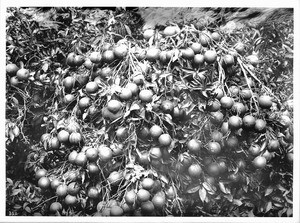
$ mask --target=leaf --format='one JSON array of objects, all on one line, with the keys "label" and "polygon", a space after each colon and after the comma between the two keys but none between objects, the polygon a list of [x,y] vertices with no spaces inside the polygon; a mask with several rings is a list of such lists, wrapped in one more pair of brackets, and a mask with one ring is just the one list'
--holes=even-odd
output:
[{"label": "leaf", "polygon": [[123,24],[129,36],[132,36],[132,33],[129,27],[125,24]]},{"label": "leaf", "polygon": [[14,207],[14,209],[18,210],[18,209],[22,208],[22,206],[18,204],[15,204]]},{"label": "leaf", "polygon": [[223,196],[228,200],[228,201],[233,202],[233,196],[231,194],[227,194]]},{"label": "leaf", "polygon": [[272,203],[273,202],[269,201],[266,206],[265,211],[266,212],[270,211],[272,208]]},{"label": "leaf", "polygon": [[238,205],[236,206],[240,206],[244,203],[242,201],[237,199],[233,199],[233,204]]},{"label": "leaf", "polygon": [[273,191],[273,189],[270,185],[265,191],[265,196],[267,196],[271,194]]},{"label": "leaf", "polygon": [[44,63],[42,67],[42,70],[46,73],[48,71],[49,65],[48,63]]},{"label": "leaf", "polygon": [[201,188],[200,188],[199,192],[199,196],[202,202],[204,202],[206,198],[207,192],[205,188],[203,187]]},{"label": "leaf", "polygon": [[187,190],[187,193],[191,194],[196,192],[200,189],[200,185],[190,185]]},{"label": "leaf", "polygon": [[9,184],[12,185],[13,185],[13,181],[9,178],[6,179]]},{"label": "leaf", "polygon": [[14,189],[11,195],[11,196],[15,196],[21,192],[23,190],[19,189]]},{"label": "leaf", "polygon": [[222,182],[219,182],[219,187],[222,192],[226,194],[229,194],[228,190],[227,190]]}]

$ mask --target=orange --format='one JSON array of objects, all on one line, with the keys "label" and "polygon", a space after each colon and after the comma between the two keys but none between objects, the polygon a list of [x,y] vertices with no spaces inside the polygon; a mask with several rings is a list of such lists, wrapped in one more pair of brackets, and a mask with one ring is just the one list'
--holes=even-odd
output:
[{"label": "orange", "polygon": [[67,194],[67,185],[66,184],[62,184],[58,186],[56,190],[56,193],[58,197],[65,197]]},{"label": "orange", "polygon": [[254,127],[256,131],[261,133],[266,131],[266,122],[262,119],[257,119],[255,123],[255,126]]},{"label": "orange", "polygon": [[92,52],[89,57],[90,61],[96,64],[99,64],[101,62],[102,58],[102,56],[100,52]]},{"label": "orange", "polygon": [[194,63],[196,66],[200,66],[204,64],[205,61],[204,56],[205,55],[200,54],[196,54],[194,57]]},{"label": "orange", "polygon": [[269,108],[272,106],[272,98],[270,96],[264,95],[262,97],[261,95],[258,99],[259,106],[262,108],[268,109]]},{"label": "orange", "polygon": [[80,152],[76,157],[75,162],[76,165],[81,166],[85,166],[87,163],[87,158],[84,152]]},{"label": "orange", "polygon": [[107,109],[111,112],[115,114],[116,113],[122,108],[122,103],[120,101],[112,99],[113,100],[110,100],[107,104]]},{"label": "orange", "polygon": [[79,108],[83,110],[90,106],[91,101],[90,98],[85,96],[86,97],[82,97],[79,101],[78,104]]},{"label": "orange", "polygon": [[155,210],[154,204],[150,201],[145,201],[147,202],[143,202],[141,205],[141,211],[143,215],[153,215],[154,210]]},{"label": "orange", "polygon": [[195,54],[192,48],[188,47],[188,48],[181,50],[182,57],[185,59],[190,60],[194,58]]},{"label": "orange", "polygon": [[90,163],[87,165],[87,169],[89,173],[95,175],[100,173],[100,170],[97,164],[95,163]]},{"label": "orange", "polygon": [[58,212],[62,210],[62,206],[61,203],[57,202],[53,202],[53,204],[52,202],[49,208],[49,211],[53,213],[54,213]]},{"label": "orange", "polygon": [[47,172],[47,170],[43,169],[38,169],[35,174],[35,178],[38,180],[41,178],[46,176]]},{"label": "orange", "polygon": [[151,159],[158,160],[162,158],[162,152],[160,148],[158,147],[152,147],[150,150],[149,154]]},{"label": "orange", "polygon": [[89,82],[86,84],[86,85],[85,89],[87,93],[92,94],[97,92],[99,88],[97,83],[93,81]]},{"label": "orange", "polygon": [[12,86],[16,86],[20,84],[18,83],[20,83],[18,78],[15,76],[14,76],[10,78],[10,83]]},{"label": "orange", "polygon": [[99,190],[95,187],[91,187],[88,189],[87,196],[92,199],[96,199],[99,198]]},{"label": "orange", "polygon": [[126,127],[119,127],[116,131],[116,138],[121,141],[127,139],[129,134],[128,133],[128,128]]},{"label": "orange", "polygon": [[151,137],[156,138],[157,138],[163,133],[163,129],[159,126],[157,125],[153,125],[150,129],[150,133]]},{"label": "orange", "polygon": [[239,54],[243,54],[245,50],[245,45],[243,43],[239,42],[234,46],[234,48]]},{"label": "orange", "polygon": [[166,202],[166,199],[164,194],[162,193],[158,193],[154,195],[151,201],[152,201],[152,202],[154,206],[157,210],[163,210],[161,209],[165,206]]},{"label": "orange", "polygon": [[68,161],[73,164],[75,164],[75,161],[78,154],[77,151],[76,152],[75,150],[71,152],[68,157]]},{"label": "orange", "polygon": [[220,99],[221,107],[227,109],[229,109],[233,106],[234,102],[232,98],[227,96],[225,96]]},{"label": "orange", "polygon": [[49,188],[51,183],[48,177],[42,176],[44,177],[41,177],[38,181],[38,186],[43,189],[47,189]]},{"label": "orange", "polygon": [[162,100],[161,107],[161,108],[164,113],[171,114],[174,108],[174,105],[172,101],[168,100],[164,100],[163,102]]},{"label": "orange", "polygon": [[217,142],[209,142],[207,146],[208,152],[213,155],[218,154],[221,152],[221,147],[219,143]]},{"label": "orange", "polygon": [[54,137],[50,139],[49,144],[49,148],[55,150],[59,149],[60,147],[60,142],[58,138],[56,137]]},{"label": "orange", "polygon": [[52,180],[51,183],[51,188],[56,191],[57,187],[63,183],[58,179],[56,178]]},{"label": "orange", "polygon": [[100,77],[104,79],[106,79],[111,76],[112,76],[112,69],[109,67],[105,67],[101,69],[99,73]]},{"label": "orange", "polygon": [[271,153],[267,150],[265,150],[262,154],[262,156],[266,158],[267,162],[270,161],[273,157],[274,153]]},{"label": "orange", "polygon": [[240,181],[241,179],[241,175],[238,173],[232,173],[228,175],[228,179],[234,183],[236,183]]},{"label": "orange", "polygon": [[237,129],[241,128],[243,123],[241,118],[238,116],[231,116],[228,121],[229,128],[233,130],[237,130]]},{"label": "orange", "polygon": [[245,58],[250,62],[251,65],[255,66],[259,64],[260,62],[260,61],[257,55],[253,54],[254,55],[250,55]]},{"label": "orange", "polygon": [[68,184],[67,191],[67,193],[74,196],[78,194],[80,190],[80,185],[76,182],[70,182],[72,183]]},{"label": "orange", "polygon": [[193,154],[198,154],[200,152],[202,144],[198,139],[192,139],[188,141],[187,145],[188,151],[192,153]]},{"label": "orange", "polygon": [[217,42],[220,41],[221,37],[219,33],[218,32],[214,32],[211,34],[211,38],[215,41]]},{"label": "orange", "polygon": [[143,32],[143,36],[145,40],[149,40],[153,35],[154,37],[155,32],[156,31],[152,29],[148,29]]},{"label": "orange", "polygon": [[30,75],[28,70],[24,68],[22,68],[18,70],[16,74],[16,75],[18,79],[19,80],[23,81],[24,80],[28,80]]},{"label": "orange", "polygon": [[103,52],[102,55],[102,60],[107,63],[110,63],[114,61],[115,59],[115,55],[113,51],[111,50],[107,50]]},{"label": "orange", "polygon": [[229,126],[228,122],[223,122],[221,126],[221,131],[225,136],[229,131]]},{"label": "orange", "polygon": [[226,161],[225,160],[221,160],[218,162],[220,173],[222,173],[222,174],[227,172],[228,170],[228,166]]},{"label": "orange", "polygon": [[137,85],[143,85],[145,80],[145,78],[143,74],[139,73],[135,74],[132,78],[132,81]]},{"label": "orange", "polygon": [[150,158],[150,156],[148,151],[144,150],[143,150],[138,157],[138,163],[142,165],[146,165],[150,164],[149,156]]},{"label": "orange", "polygon": [[217,88],[212,92],[216,95],[216,99],[220,100],[224,95],[224,93],[222,89],[221,88]]},{"label": "orange", "polygon": [[243,89],[240,93],[241,97],[245,100],[249,100],[252,96],[252,94],[250,90],[248,89]]},{"label": "orange", "polygon": [[76,66],[80,66],[85,62],[85,58],[81,55],[76,55],[74,58],[74,65]]},{"label": "orange", "polygon": [[254,127],[255,125],[256,119],[251,115],[246,115],[245,117],[244,115],[242,122],[243,120],[243,127],[247,129],[250,129]]},{"label": "orange", "polygon": [[72,132],[69,137],[69,141],[70,143],[75,145],[78,144],[82,141],[82,135],[78,132]]},{"label": "orange", "polygon": [[260,146],[257,144],[252,144],[248,150],[249,154],[253,155],[251,156],[256,156],[260,154]]},{"label": "orange", "polygon": [[126,88],[131,90],[132,94],[133,95],[137,95],[139,91],[139,88],[137,84],[132,82],[129,82],[126,86]]},{"label": "orange", "polygon": [[267,147],[269,151],[273,152],[274,151],[278,151],[280,148],[280,144],[278,140],[276,139],[272,139],[270,140],[269,141]]},{"label": "orange", "polygon": [[212,123],[214,123],[218,124],[222,122],[224,117],[223,113],[220,111],[215,111],[217,112],[213,112],[209,113],[211,114],[211,119]]},{"label": "orange", "polygon": [[88,148],[86,151],[86,156],[88,160],[92,162],[97,160],[98,158],[98,150],[96,148],[90,147],[92,148]]},{"label": "orange", "polygon": [[191,177],[195,178],[199,178],[201,176],[202,170],[201,166],[199,164],[195,163],[195,164],[190,165],[188,169],[188,172]]},{"label": "orange", "polygon": [[158,139],[158,141],[160,145],[160,146],[164,146],[166,147],[171,145],[172,141],[172,139],[170,135],[166,133],[165,134],[161,134]]},{"label": "orange", "polygon": [[160,54],[160,50],[158,48],[152,47],[148,49],[146,53],[146,59],[152,62],[154,62],[159,59]]},{"label": "orange", "polygon": [[215,50],[209,50],[204,53],[204,57],[205,63],[206,61],[209,65],[210,64],[214,63],[217,59],[217,54]]},{"label": "orange", "polygon": [[199,38],[201,45],[205,47],[208,46],[208,45],[210,41],[208,36],[204,34],[201,34]]},{"label": "orange", "polygon": [[253,166],[259,169],[261,169],[265,167],[267,162],[266,158],[262,156],[257,156],[252,162]]},{"label": "orange", "polygon": [[88,58],[86,58],[84,62],[84,67],[87,69],[92,69],[93,67],[93,62]]},{"label": "orange", "polygon": [[65,95],[63,100],[65,104],[69,104],[74,101],[75,97],[73,94],[67,94]]},{"label": "orange", "polygon": [[235,64],[235,60],[233,56],[229,54],[225,55],[224,55],[222,59],[222,61],[223,65],[229,67]]},{"label": "orange", "polygon": [[210,163],[207,167],[207,173],[211,176],[215,177],[219,175],[220,174],[220,170],[219,165],[217,162],[214,162]]},{"label": "orange", "polygon": [[128,53],[128,48],[125,44],[121,44],[117,46],[113,49],[113,50],[115,57],[119,59],[122,59],[126,57]]},{"label": "orange", "polygon": [[104,208],[102,211],[102,216],[110,216],[110,214],[111,208]]},{"label": "orange", "polygon": [[110,215],[113,216],[122,216],[124,212],[122,208],[119,206],[112,206],[110,210]]},{"label": "orange", "polygon": [[170,199],[174,199],[176,196],[176,190],[173,186],[169,186],[166,190],[165,192],[167,197]]},{"label": "orange", "polygon": [[119,184],[123,178],[122,174],[120,172],[114,171],[108,176],[107,180],[111,185],[115,186]]},{"label": "orange", "polygon": [[140,202],[145,202],[149,200],[151,195],[149,191],[144,189],[139,189],[139,191],[137,193],[137,200]]},{"label": "orange", "polygon": [[211,134],[211,138],[212,140],[217,142],[221,142],[223,137],[223,134],[217,130],[214,130]]},{"label": "orange", "polygon": [[239,145],[239,141],[237,137],[235,135],[231,135],[231,137],[230,135],[226,141],[226,146],[231,149],[237,149],[238,145]]},{"label": "orange", "polygon": [[151,178],[147,178],[149,177],[145,178],[144,178],[141,183],[142,188],[148,190],[152,189],[154,185],[154,180]]},{"label": "orange", "polygon": [[74,87],[75,83],[75,78],[73,76],[69,76],[63,79],[63,86],[68,90],[72,89]]},{"label": "orange", "polygon": [[7,64],[6,67],[6,72],[9,76],[13,77],[12,76],[16,75],[16,74],[19,69],[17,65],[15,64]]},{"label": "orange", "polygon": [[122,88],[120,94],[119,93],[119,98],[122,100],[127,100],[131,99],[133,95],[132,91],[128,88]]},{"label": "orange", "polygon": [[199,54],[200,53],[202,49],[202,45],[199,43],[196,42],[192,43],[190,47],[194,52],[195,54]]},{"label": "orange", "polygon": [[113,158],[113,154],[111,149],[109,147],[105,146],[100,146],[98,149],[98,150],[100,161],[105,162],[105,163],[109,161]]},{"label": "orange", "polygon": [[178,28],[174,26],[169,26],[165,27],[165,28],[163,32],[164,36],[172,36],[176,34],[177,32],[178,34]]},{"label": "orange", "polygon": [[75,196],[71,195],[68,194],[65,198],[64,201],[67,206],[73,206],[77,204],[77,198]]},{"label": "orange", "polygon": [[127,204],[131,205],[135,203],[136,198],[136,194],[134,190],[130,190],[126,192],[124,198]]},{"label": "orange", "polygon": [[220,102],[218,100],[214,99],[214,100],[209,101],[206,106],[206,108],[208,111],[215,112],[219,110],[220,110],[221,106]]}]

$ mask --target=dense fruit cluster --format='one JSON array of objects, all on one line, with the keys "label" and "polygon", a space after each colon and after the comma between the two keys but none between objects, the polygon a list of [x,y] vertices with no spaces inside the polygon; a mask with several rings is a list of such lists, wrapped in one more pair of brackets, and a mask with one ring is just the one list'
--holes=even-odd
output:
[{"label": "dense fruit cluster", "polygon": [[[209,212],[211,205],[219,201],[234,202],[238,205],[251,197],[248,191],[257,189],[259,182],[252,179],[254,175],[269,174],[272,166],[281,161],[293,162],[292,141],[292,113],[278,106],[282,103],[257,77],[260,61],[257,55],[251,52],[250,47],[232,34],[224,33],[217,29],[211,30],[198,30],[191,26],[168,26],[161,30],[148,29],[143,31],[139,40],[123,39],[115,43],[104,38],[105,43],[91,49],[85,56],[77,52],[70,52],[66,58],[67,69],[62,72],[56,82],[56,113],[44,119],[49,131],[42,136],[39,148],[46,153],[47,164],[41,162],[35,173],[38,185],[46,195],[56,197],[46,204],[51,214],[66,214],[67,209],[83,215],[108,216],[120,216],[124,215],[145,216],[187,215],[194,210],[199,216]],[[15,64],[8,64],[6,69],[11,85],[17,87],[30,78],[30,72],[23,68],[19,69]],[[39,82],[46,84],[49,76]],[[86,213],[79,213],[83,208]],[[291,177],[285,180],[291,182]]]}]

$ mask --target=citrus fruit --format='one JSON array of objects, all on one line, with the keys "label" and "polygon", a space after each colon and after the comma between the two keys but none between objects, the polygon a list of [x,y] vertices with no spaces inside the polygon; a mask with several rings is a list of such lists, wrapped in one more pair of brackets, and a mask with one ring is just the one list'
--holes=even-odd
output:
[{"label": "citrus fruit", "polygon": [[15,76],[14,76],[10,78],[10,84],[13,86],[18,86],[20,83],[19,79]]},{"label": "citrus fruit", "polygon": [[77,132],[72,132],[69,137],[69,141],[70,143],[75,145],[80,143],[82,141],[82,137],[81,133]]},{"label": "citrus fruit", "polygon": [[243,103],[239,102],[234,102],[234,103],[231,109],[233,114],[236,115],[240,116],[244,116],[244,115],[246,112],[246,107]]},{"label": "citrus fruit", "polygon": [[273,139],[269,140],[267,147],[270,152],[277,151],[279,150],[280,146],[280,144],[278,140],[276,139]]},{"label": "citrus fruit", "polygon": [[105,80],[111,76],[112,76],[112,69],[109,67],[105,67],[101,69],[99,73],[100,77]]},{"label": "citrus fruit", "polygon": [[216,99],[220,100],[224,95],[224,93],[222,89],[220,88],[216,88],[216,90],[215,88],[213,92],[216,97]]},{"label": "citrus fruit", "polygon": [[228,170],[228,165],[226,161],[224,160],[220,160],[219,162],[218,160],[219,170],[221,174],[222,174],[227,172]]},{"label": "citrus fruit", "polygon": [[101,62],[102,58],[102,56],[100,52],[92,52],[89,57],[90,61],[96,64],[99,64]]},{"label": "citrus fruit", "polygon": [[171,114],[174,108],[174,105],[172,101],[168,100],[164,100],[163,102],[162,100],[161,107],[161,108],[164,113]]},{"label": "citrus fruit", "polygon": [[178,28],[174,26],[167,26],[163,31],[164,36],[173,36],[174,35],[178,32]]},{"label": "citrus fruit", "polygon": [[176,190],[173,186],[169,186],[166,190],[165,192],[167,197],[170,199],[174,199],[176,196]]},{"label": "citrus fruit", "polygon": [[137,193],[137,200],[140,202],[145,202],[149,200],[151,195],[149,191],[144,189],[139,189]]},{"label": "citrus fruit", "polygon": [[255,125],[254,127],[256,131],[261,133],[266,131],[266,122],[262,119],[258,119],[255,121]]},{"label": "citrus fruit", "polygon": [[234,65],[235,61],[233,56],[229,54],[228,54],[224,56],[223,55],[222,61],[223,65],[227,67],[229,67],[233,65]]},{"label": "citrus fruit", "polygon": [[150,133],[151,137],[156,138],[157,138],[163,133],[163,129],[159,126],[157,125],[153,125],[150,129]]},{"label": "citrus fruit", "polygon": [[73,164],[75,164],[75,161],[78,154],[77,151],[76,152],[75,150],[71,152],[68,157],[68,161]]},{"label": "citrus fruit", "polygon": [[226,146],[231,149],[233,149],[237,148],[239,144],[239,140],[238,139],[235,135],[232,135],[228,137],[226,141]]},{"label": "citrus fruit", "polygon": [[204,34],[201,34],[199,38],[200,42],[202,46],[207,47],[210,41],[208,36]]},{"label": "citrus fruit", "polygon": [[228,178],[231,182],[236,183],[238,183],[241,179],[241,175],[238,173],[230,173],[228,176]]},{"label": "citrus fruit", "polygon": [[82,65],[85,61],[85,58],[81,55],[76,55],[74,58],[74,62],[73,62],[75,66],[79,66],[78,67]]},{"label": "citrus fruit", "polygon": [[288,152],[286,155],[286,157],[289,163],[292,164],[293,164],[293,153],[292,152]]},{"label": "citrus fruit", "polygon": [[195,54],[194,59],[194,64],[198,66],[199,66],[203,65],[205,61],[204,56],[205,55],[199,54]]},{"label": "citrus fruit", "polygon": [[69,76],[63,79],[63,85],[67,91],[68,90],[69,90],[73,88],[75,84],[75,78],[73,76]]},{"label": "citrus fruit", "polygon": [[216,100],[213,100],[209,102],[208,103],[206,106],[206,108],[208,111],[215,112],[219,110],[220,110],[221,106],[220,102],[219,101],[215,99]]},{"label": "citrus fruit", "polygon": [[157,193],[153,196],[152,200],[151,200],[154,206],[157,210],[161,210],[165,205],[166,204],[166,200],[165,195],[161,192],[162,193]]},{"label": "citrus fruit", "polygon": [[234,48],[239,54],[243,55],[245,50],[245,45],[241,42],[237,42],[239,43],[235,44]]},{"label": "citrus fruit", "polygon": [[41,177],[38,181],[38,186],[43,189],[47,189],[49,188],[51,183],[48,177],[45,176]]},{"label": "citrus fruit", "polygon": [[248,89],[242,89],[240,93],[241,97],[245,100],[249,100],[252,96],[252,94],[250,90]]},{"label": "citrus fruit", "polygon": [[206,63],[210,64],[214,63],[217,59],[217,54],[215,50],[209,50],[205,52],[204,55],[204,59]]},{"label": "citrus fruit", "polygon": [[223,134],[219,131],[218,130],[214,130],[211,134],[211,137],[212,141],[221,142],[223,137]]},{"label": "citrus fruit", "polygon": [[122,103],[120,101],[112,99],[113,100],[110,100],[107,104],[107,109],[111,112],[115,114],[116,113],[122,108]]},{"label": "citrus fruit", "polygon": [[214,32],[211,34],[211,38],[215,41],[219,41],[221,38],[220,34],[218,32]]},{"label": "citrus fruit", "polygon": [[195,54],[199,54],[200,53],[202,49],[202,45],[199,43],[195,42],[191,44],[190,47],[194,52]]},{"label": "citrus fruit", "polygon": [[160,145],[160,146],[164,146],[166,147],[171,145],[172,141],[172,139],[170,135],[166,133],[165,134],[161,134],[158,139],[158,141]]},{"label": "citrus fruit", "polygon": [[102,146],[98,148],[98,152],[100,160],[100,161],[105,162],[105,163],[109,161],[113,158],[113,154],[111,149],[109,147],[105,146]]},{"label": "citrus fruit", "polygon": [[96,199],[99,198],[99,190],[95,187],[91,187],[88,189],[87,196],[92,199]]},{"label": "citrus fruit", "polygon": [[250,129],[254,127],[255,125],[256,119],[251,115],[246,115],[245,117],[244,115],[242,122],[243,120],[243,127],[246,129]]},{"label": "citrus fruit", "polygon": [[57,202],[53,202],[53,204],[52,202],[49,208],[49,211],[53,213],[54,213],[58,212],[62,210],[62,206],[61,203]]},{"label": "citrus fruit", "polygon": [[71,195],[75,196],[79,193],[80,189],[80,185],[76,182],[70,182],[72,183],[68,184],[67,189],[67,193]]},{"label": "citrus fruit", "polygon": [[113,51],[111,50],[107,50],[103,52],[102,55],[102,60],[107,63],[110,63],[114,61],[115,60],[115,56]]},{"label": "citrus fruit", "polygon": [[262,156],[257,156],[252,162],[253,166],[259,169],[261,169],[265,167],[267,162],[266,158]]},{"label": "citrus fruit", "polygon": [[24,68],[22,68],[18,70],[16,74],[16,75],[18,79],[19,80],[23,81],[24,80],[28,80],[30,75],[29,72],[30,71]]},{"label": "citrus fruit", "polygon": [[145,178],[141,181],[141,185],[143,189],[149,190],[153,188],[154,184],[154,180],[151,178],[147,178],[149,177]]},{"label": "citrus fruit", "polygon": [[149,40],[153,35],[154,37],[155,32],[156,31],[152,29],[148,29],[143,32],[143,36],[145,40]]},{"label": "citrus fruit", "polygon": [[211,114],[211,119],[212,123],[217,124],[218,124],[222,122],[224,117],[223,113],[220,111],[215,111],[217,112],[213,112],[209,113]]},{"label": "citrus fruit", "polygon": [[136,194],[134,190],[130,190],[126,192],[124,198],[127,204],[131,205],[135,203],[136,198]]},{"label": "citrus fruit", "polygon": [[63,99],[65,104],[69,104],[74,101],[75,97],[73,94],[67,94],[63,97],[65,98]]},{"label": "citrus fruit", "polygon": [[272,98],[270,96],[264,95],[262,97],[261,95],[258,99],[259,106],[262,108],[268,109],[269,108],[272,106]]},{"label": "citrus fruit", "polygon": [[67,194],[67,190],[68,188],[66,184],[62,184],[58,186],[56,190],[56,193],[58,197],[65,197]]},{"label": "citrus fruit", "polygon": [[86,58],[84,62],[84,67],[87,69],[92,69],[93,67],[93,62],[89,59],[91,58]]},{"label": "citrus fruit", "polygon": [[87,165],[87,169],[89,173],[95,175],[100,173],[100,170],[97,164],[95,163],[90,163]]},{"label": "citrus fruit", "polygon": [[6,67],[6,72],[10,77],[11,75],[11,77],[16,75],[16,74],[19,69],[19,67],[15,64],[11,63],[13,64],[7,64]]},{"label": "citrus fruit", "polygon": [[217,142],[209,142],[207,145],[207,149],[209,153],[213,155],[218,154],[221,152],[221,147],[219,143]]},{"label": "citrus fruit", "polygon": [[77,198],[75,196],[71,195],[68,194],[64,199],[65,204],[68,206],[73,206],[77,204]]},{"label": "citrus fruit", "polygon": [[128,48],[125,44],[121,44],[117,46],[113,49],[113,50],[115,57],[119,59],[122,59],[126,57],[128,53]]},{"label": "citrus fruit", "polygon": [[192,139],[188,141],[187,145],[188,151],[192,153],[193,154],[198,154],[200,152],[202,144],[198,139]]},{"label": "citrus fruit", "polygon": [[143,89],[145,90],[141,90],[139,94],[139,99],[143,102],[148,103],[152,101],[153,96],[153,92],[151,90]]},{"label": "citrus fruit", "polygon": [[192,50],[189,46],[188,48],[181,50],[182,57],[185,59],[190,60],[194,58],[195,54],[193,50],[193,48]]},{"label": "citrus fruit", "polygon": [[110,215],[113,216],[122,216],[124,212],[122,208],[119,206],[112,206],[110,210]]},{"label": "citrus fruit", "polygon": [[146,59],[149,61],[153,62],[159,59],[160,54],[160,50],[158,48],[152,47],[150,48],[146,51]]},{"label": "citrus fruit", "polygon": [[255,66],[259,64],[260,62],[260,61],[257,55],[253,54],[254,55],[250,55],[245,58],[250,62],[251,65]]},{"label": "citrus fruit", "polygon": [[128,138],[128,128],[126,127],[119,127],[116,132],[116,136],[118,140],[126,140],[124,139]]},{"label": "citrus fruit", "polygon": [[120,172],[114,171],[108,176],[107,180],[111,185],[115,186],[119,184],[123,178],[122,174]]},{"label": "citrus fruit", "polygon": [[86,151],[86,156],[88,160],[92,162],[97,160],[98,158],[98,150],[96,148],[90,147],[92,148],[88,148]]},{"label": "citrus fruit", "polygon": [[38,169],[35,174],[35,178],[38,180],[41,178],[46,176],[47,172],[47,170],[43,169]]},{"label": "citrus fruit", "polygon": [[133,95],[132,91],[128,88],[122,88],[120,94],[119,93],[119,98],[122,100],[127,100],[131,99]]},{"label": "citrus fruit", "polygon": [[158,147],[152,147],[149,152],[149,155],[151,159],[157,160],[162,158],[162,152],[160,148]]},{"label": "citrus fruit", "polygon": [[232,98],[227,96],[223,96],[220,100],[221,106],[222,108],[229,109],[233,106],[234,102]]},{"label": "citrus fruit", "polygon": [[266,158],[267,162],[269,162],[273,157],[274,153],[271,153],[267,150],[265,150],[262,154],[262,156]]},{"label": "citrus fruit", "polygon": [[79,108],[83,110],[90,106],[91,101],[90,98],[85,96],[86,97],[82,97],[79,101],[78,104]]},{"label": "citrus fruit", "polygon": [[79,152],[77,156],[76,155],[75,163],[76,165],[81,166],[85,166],[87,163],[87,157],[85,153],[83,152]]},{"label": "citrus fruit", "polygon": [[97,83],[93,81],[89,82],[86,84],[86,85],[85,89],[87,93],[92,94],[97,92],[99,88]]},{"label": "citrus fruit", "polygon": [[51,181],[51,185],[50,185],[52,189],[56,191],[57,188],[59,188],[57,187],[63,183],[58,179],[56,178],[52,180]]},{"label": "citrus fruit", "polygon": [[256,156],[260,154],[260,146],[257,144],[252,144],[249,148],[248,150],[249,154],[253,155],[251,156]]},{"label": "citrus fruit", "polygon": [[231,116],[228,121],[229,128],[233,130],[237,130],[237,129],[241,128],[243,123],[241,118],[238,116]]},{"label": "citrus fruit", "polygon": [[55,150],[59,149],[60,147],[60,142],[58,138],[56,137],[52,137],[49,142],[49,148]]},{"label": "citrus fruit", "polygon": [[217,162],[214,162],[210,163],[207,167],[207,173],[211,176],[215,177],[219,175],[220,174],[220,170],[219,165]]},{"label": "citrus fruit", "polygon": [[139,91],[139,89],[138,85],[132,82],[129,82],[126,86],[126,88],[131,90],[132,94],[133,95],[137,95]]},{"label": "citrus fruit", "polygon": [[195,163],[195,164],[190,165],[188,169],[188,172],[191,177],[195,178],[199,178],[201,176],[202,170],[201,166],[199,164]]},{"label": "citrus fruit", "polygon": [[141,211],[143,215],[152,215],[155,209],[154,204],[150,201],[148,199],[148,201],[141,203]]},{"label": "citrus fruit", "polygon": [[144,150],[143,150],[138,157],[138,163],[142,165],[146,165],[150,164],[150,159],[149,161],[150,156],[148,151]]}]

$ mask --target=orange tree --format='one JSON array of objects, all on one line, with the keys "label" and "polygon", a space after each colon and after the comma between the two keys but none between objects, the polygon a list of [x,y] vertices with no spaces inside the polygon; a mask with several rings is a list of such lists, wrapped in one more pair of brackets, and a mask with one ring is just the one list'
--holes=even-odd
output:
[{"label": "orange tree", "polygon": [[[277,35],[268,36],[275,27],[268,25],[259,29],[243,26],[234,30],[214,21],[200,27],[187,22],[169,23],[153,28],[143,29],[135,23],[141,20],[135,12],[118,9],[51,8],[44,11],[29,8],[23,9],[10,8],[7,17],[7,102],[6,106],[7,166],[7,215],[122,216],[292,216],[293,175],[292,171],[293,155],[292,56],[293,42],[292,21],[285,21]],[[11,163],[25,162],[22,179]]]}]

